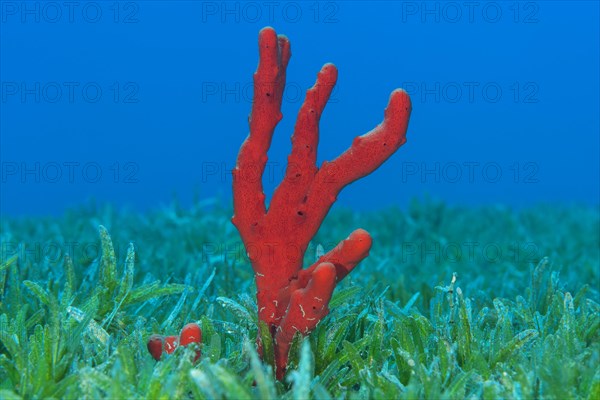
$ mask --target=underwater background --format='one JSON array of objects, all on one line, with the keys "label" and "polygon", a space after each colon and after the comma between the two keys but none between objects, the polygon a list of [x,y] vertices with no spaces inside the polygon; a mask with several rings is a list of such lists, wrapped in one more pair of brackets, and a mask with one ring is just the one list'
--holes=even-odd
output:
[{"label": "underwater background", "polygon": [[[45,398],[303,398],[600,399],[600,3],[593,1],[247,1],[1,1],[0,6],[0,399]],[[268,358],[261,361],[254,345],[258,332],[256,289],[247,253],[230,219],[233,213],[231,171],[246,135],[258,58],[257,33],[267,25],[289,38],[292,50],[282,108],[283,118],[275,132],[263,181],[267,201],[283,177],[297,113],[322,64],[333,62],[339,69],[338,83],[322,116],[317,165],[333,159],[381,122],[391,91],[402,87],[411,95],[412,111],[405,144],[373,173],[344,188],[303,257],[308,266],[359,227],[373,235],[372,253],[335,289],[328,314],[307,339],[293,342],[287,378],[277,382]],[[202,359],[195,364],[184,347],[156,362],[146,347],[151,334],[175,335],[191,320],[202,326]]]},{"label": "underwater background", "polygon": [[248,133],[247,118],[252,100],[252,76],[257,64],[257,32],[268,25],[289,37],[293,46],[283,107],[284,118],[276,130],[264,180],[268,195],[282,178],[296,114],[321,65],[332,61],[339,69],[339,81],[321,120],[321,137],[318,160],[331,160],[348,147],[354,137],[367,132],[380,122],[391,90],[402,87],[412,96],[413,108],[406,145],[376,172],[344,190],[337,203],[355,209],[375,209],[392,205],[406,206],[411,198],[428,194],[453,204],[505,204],[517,207],[541,203],[581,203],[593,206],[599,204],[599,41],[598,2],[482,2],[478,3],[389,1],[381,2],[261,2],[162,1],[58,3],[2,1],[2,103],[1,134],[2,187],[0,211],[5,215],[56,214],[90,199],[145,211],[170,202],[174,194],[188,207],[196,194],[203,198],[219,196],[226,202],[231,198],[231,173],[239,147]]}]

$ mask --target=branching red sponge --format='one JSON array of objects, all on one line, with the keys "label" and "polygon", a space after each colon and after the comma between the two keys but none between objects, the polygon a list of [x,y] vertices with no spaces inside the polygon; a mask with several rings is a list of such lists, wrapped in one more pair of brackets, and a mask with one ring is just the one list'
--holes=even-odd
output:
[{"label": "branching red sponge", "polygon": [[299,111],[292,139],[292,150],[289,156],[285,177],[276,190],[267,211],[262,184],[262,177],[275,127],[282,118],[281,107],[286,77],[286,69],[291,56],[290,43],[286,37],[267,27],[259,32],[259,64],[254,76],[254,99],[249,119],[250,133],[240,149],[233,175],[234,214],[232,221],[239,231],[255,273],[259,319],[267,323],[274,340],[275,359],[278,379],[284,378],[290,345],[296,332],[309,334],[329,312],[328,305],[337,282],[344,278],[356,265],[368,255],[372,243],[370,235],[362,229],[355,230],[349,237],[307,269],[303,269],[303,258],[310,240],[316,233],[340,191],[348,184],[371,173],[404,144],[411,108],[410,97],[401,88],[392,92],[382,123],[366,134],[355,138],[350,148],[332,161],[316,166],[317,148],[319,136],[319,120],[337,80],[337,68],[332,64],[325,64],[318,74],[315,85],[307,91],[306,98]]}]

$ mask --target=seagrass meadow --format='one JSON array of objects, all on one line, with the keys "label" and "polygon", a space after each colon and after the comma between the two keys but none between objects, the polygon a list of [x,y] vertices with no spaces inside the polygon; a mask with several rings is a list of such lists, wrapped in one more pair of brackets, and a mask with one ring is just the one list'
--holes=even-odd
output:
[{"label": "seagrass meadow", "polygon": [[[270,357],[261,362],[256,349],[257,311],[253,274],[238,235],[230,221],[232,211],[217,200],[198,201],[189,209],[174,203],[146,214],[90,204],[56,217],[3,218],[1,229],[2,258],[0,264],[0,396],[3,400],[52,398],[171,399],[372,399],[600,399],[599,211],[595,207],[542,205],[518,210],[503,206],[459,207],[426,198],[412,201],[408,208],[359,213],[337,208],[328,216],[307,251],[305,265],[348,235],[355,227],[363,227],[373,235],[372,253],[336,288],[330,306],[331,312],[308,337],[294,339],[287,376],[281,381],[275,380]],[[196,347],[180,348],[156,362],[149,354],[145,344],[152,333],[176,334],[188,321],[197,321],[203,332],[200,361],[193,363]],[[265,349],[272,345],[268,334],[262,338]]]}]

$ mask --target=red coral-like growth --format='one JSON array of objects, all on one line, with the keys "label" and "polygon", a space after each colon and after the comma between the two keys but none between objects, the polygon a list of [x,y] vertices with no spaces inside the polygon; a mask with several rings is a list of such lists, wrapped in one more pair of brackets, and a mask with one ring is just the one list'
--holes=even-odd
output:
[{"label": "red coral-like growth", "polygon": [[[161,335],[155,334],[150,337],[147,343],[147,347],[149,352],[156,361],[160,360],[164,351],[168,354],[172,354],[178,346],[186,346],[192,343],[196,343],[201,344],[202,340],[202,332],[200,326],[195,323],[188,323],[182,330],[179,336],[167,336],[165,337]],[[196,350],[194,361],[197,361],[201,355],[201,350]]]},{"label": "red coral-like growth", "polygon": [[317,167],[316,162],[320,118],[337,79],[337,68],[332,64],[324,65],[318,75],[315,85],[307,91],[306,98],[300,109],[292,139],[292,146],[285,177],[274,193],[267,211],[262,185],[262,177],[267,160],[267,154],[276,125],[282,119],[281,106],[286,77],[286,69],[291,56],[290,43],[286,37],[267,27],[259,33],[259,65],[254,77],[254,99],[249,119],[250,133],[241,147],[233,174],[234,217],[232,221],[239,231],[255,273],[259,319],[267,323],[274,340],[276,373],[280,380],[285,373],[290,345],[296,332],[308,335],[329,312],[328,305],[337,282],[344,278],[356,265],[368,255],[372,243],[370,235],[362,229],[355,230],[349,237],[307,269],[303,269],[303,258],[310,240],[313,238],[340,191],[348,184],[371,173],[404,144],[411,108],[410,98],[406,92],[399,89],[392,93],[381,124],[365,135],[355,138],[351,147],[334,160]]}]

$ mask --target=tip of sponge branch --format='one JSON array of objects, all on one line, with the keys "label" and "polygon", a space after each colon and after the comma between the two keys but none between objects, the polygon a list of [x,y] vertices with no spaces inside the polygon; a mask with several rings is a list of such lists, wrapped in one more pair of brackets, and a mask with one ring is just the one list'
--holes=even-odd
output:
[{"label": "tip of sponge branch", "polygon": [[332,63],[325,63],[319,72],[319,80],[322,84],[331,85],[335,85],[337,80],[338,75],[338,71],[336,66]]},{"label": "tip of sponge branch", "polygon": [[276,41],[277,40],[285,42],[289,42],[289,41],[286,35],[282,34],[277,34],[274,28],[270,26],[266,26],[259,31],[259,41],[269,40],[271,42],[275,43]]},{"label": "tip of sponge branch", "polygon": [[344,245],[344,256],[351,260],[357,260],[359,261],[365,258],[368,254],[371,248],[372,244],[372,239],[369,233],[365,230],[360,228],[351,233],[351,234],[346,240],[348,245]]},{"label": "tip of sponge branch", "polygon": [[269,27],[262,28],[259,33],[258,38],[259,44],[261,44],[261,47],[264,46],[267,48],[271,47],[272,48],[277,46],[277,41],[278,41],[276,32],[273,28],[268,26]]},{"label": "tip of sponge branch", "polygon": [[270,26],[265,26],[267,27],[263,27],[259,32],[259,36],[265,35],[267,34],[272,35],[270,34],[275,34],[275,30],[274,28]]},{"label": "tip of sponge branch", "polygon": [[325,291],[321,294],[326,296],[327,292],[332,292],[335,284],[336,278],[336,268],[332,263],[328,262],[323,262],[317,266],[313,273],[311,280],[311,286],[318,288],[322,291]]},{"label": "tip of sponge branch", "polygon": [[398,88],[391,93],[389,101],[388,108],[398,110],[403,109],[410,112],[412,108],[411,100],[409,95],[404,89]]}]

